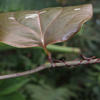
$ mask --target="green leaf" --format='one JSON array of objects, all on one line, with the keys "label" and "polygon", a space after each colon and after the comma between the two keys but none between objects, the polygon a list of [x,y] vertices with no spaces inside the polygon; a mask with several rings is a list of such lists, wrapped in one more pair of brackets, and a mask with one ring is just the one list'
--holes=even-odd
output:
[{"label": "green leaf", "polygon": [[25,100],[25,97],[20,93],[16,92],[14,93],[13,93],[9,95],[4,96],[0,96],[0,100]]},{"label": "green leaf", "polygon": [[69,100],[70,96],[76,97],[76,95],[69,89],[65,87],[61,87],[55,88],[51,86],[45,84],[39,85],[30,85],[32,84],[28,85],[27,85],[26,89],[27,88],[29,93],[31,93],[31,96],[32,100],[34,99],[35,100]]},{"label": "green leaf", "polygon": [[29,79],[24,79],[26,78],[22,79],[24,78],[16,78],[14,79],[2,80],[3,81],[1,85],[0,83],[1,87],[0,85],[0,96],[9,94],[14,92],[18,90],[19,89],[29,81]]}]

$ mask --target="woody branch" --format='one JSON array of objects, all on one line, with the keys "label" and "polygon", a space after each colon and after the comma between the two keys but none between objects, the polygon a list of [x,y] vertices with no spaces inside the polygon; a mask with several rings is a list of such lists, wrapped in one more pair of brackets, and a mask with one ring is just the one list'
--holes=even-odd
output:
[{"label": "woody branch", "polygon": [[64,62],[60,63],[54,63],[54,65],[56,66],[52,67],[50,63],[43,65],[39,66],[36,68],[31,70],[18,73],[11,74],[5,75],[1,75],[0,77],[0,81],[2,79],[6,79],[11,78],[23,76],[35,73],[43,70],[48,68],[52,68],[56,67],[54,68],[59,67],[73,68],[79,65],[83,65],[87,64],[85,65],[90,64],[100,63],[100,58],[95,58],[97,59],[90,59],[75,61],[76,60],[72,61],[67,61],[63,63]]}]

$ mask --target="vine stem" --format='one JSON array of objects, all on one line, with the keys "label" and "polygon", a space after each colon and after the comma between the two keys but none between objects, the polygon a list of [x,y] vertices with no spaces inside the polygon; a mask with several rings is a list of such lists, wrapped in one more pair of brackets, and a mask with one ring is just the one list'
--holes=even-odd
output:
[{"label": "vine stem", "polygon": [[[50,63],[43,65],[39,66],[36,68],[31,70],[18,73],[11,74],[5,75],[1,75],[0,77],[0,81],[2,79],[6,79],[11,78],[23,76],[35,73],[43,70],[49,68],[63,67],[65,66],[66,68],[74,68],[76,66],[84,64],[91,64],[100,63],[100,58],[95,58],[97,59],[90,59],[88,60],[89,59],[85,60],[74,61],[76,60],[71,61],[67,61],[63,63],[54,63],[55,66],[52,67]],[[73,66],[74,67],[72,67],[72,66]]]}]

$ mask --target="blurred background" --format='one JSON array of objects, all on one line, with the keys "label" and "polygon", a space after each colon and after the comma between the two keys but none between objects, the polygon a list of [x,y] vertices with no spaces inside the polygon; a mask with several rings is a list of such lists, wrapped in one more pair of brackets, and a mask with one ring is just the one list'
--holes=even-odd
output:
[{"label": "blurred background", "polygon": [[[77,66],[74,68],[70,68],[70,69],[62,67],[63,68],[57,68],[47,69],[43,71],[30,75],[23,77],[16,78],[3,80],[0,80],[0,100],[100,100],[100,64],[92,64],[90,65],[85,65]],[[92,19],[85,24],[84,25],[79,33],[73,37],[73,38],[66,42],[62,43],[58,43],[54,46],[49,47],[49,49],[52,53],[52,55],[54,59],[67,60],[71,60],[80,58],[80,52],[76,51],[73,51],[73,48],[76,48],[77,50],[81,50],[84,55],[88,57],[94,56],[99,57],[100,57],[100,0],[0,0],[0,12],[9,12],[14,11],[29,10],[40,9],[49,7],[66,6],[78,5],[83,4],[92,3],[94,8],[94,14]],[[32,69],[38,66],[47,62],[47,57],[43,50],[39,48],[33,47],[34,48],[20,49],[14,48],[1,43],[0,44],[0,75],[9,74],[17,72],[20,72]],[[60,48],[56,49],[55,50],[56,46],[60,46]],[[70,50],[67,48],[71,47]],[[59,49],[61,48],[63,49],[61,50]]]}]

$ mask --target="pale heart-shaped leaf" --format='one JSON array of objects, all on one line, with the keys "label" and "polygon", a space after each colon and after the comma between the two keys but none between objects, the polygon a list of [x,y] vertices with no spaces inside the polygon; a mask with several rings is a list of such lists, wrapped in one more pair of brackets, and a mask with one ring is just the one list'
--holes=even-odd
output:
[{"label": "pale heart-shaped leaf", "polygon": [[85,5],[76,6],[66,7],[61,7],[47,8],[42,10],[36,11],[25,11],[17,12],[1,13],[0,16],[0,41],[13,46],[22,48],[25,47],[29,47],[40,46],[45,47],[49,44],[53,43],[60,42],[67,40],[71,37],[76,33],[78,32],[81,27],[83,23],[90,19],[92,16],[93,11],[92,10],[92,6],[91,4],[87,4]]}]

